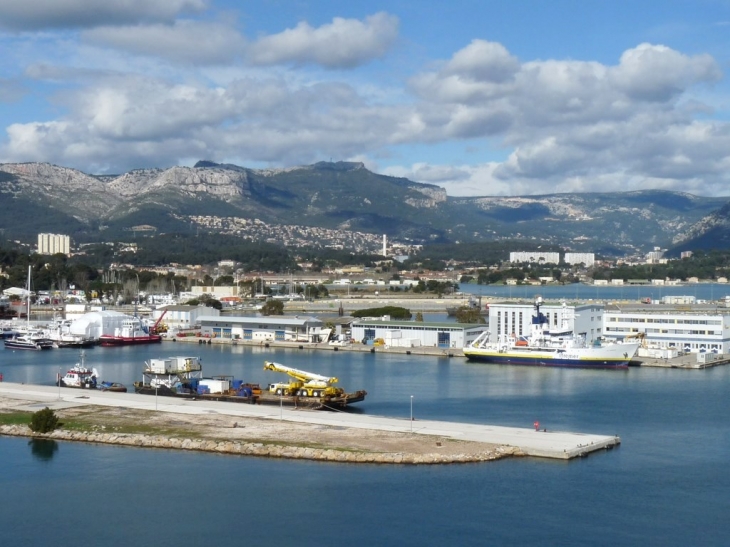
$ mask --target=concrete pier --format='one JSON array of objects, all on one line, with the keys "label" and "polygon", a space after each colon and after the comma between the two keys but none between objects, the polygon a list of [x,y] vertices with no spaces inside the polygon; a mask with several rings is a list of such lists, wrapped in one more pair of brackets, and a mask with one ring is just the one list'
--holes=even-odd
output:
[{"label": "concrete pier", "polygon": [[517,428],[487,425],[426,420],[415,420],[339,412],[312,411],[265,405],[253,405],[199,400],[195,401],[130,393],[117,393],[12,383],[0,383],[0,396],[36,402],[26,406],[25,410],[34,411],[47,406],[55,410],[84,405],[109,406],[193,415],[197,414],[248,417],[314,424],[330,427],[349,428],[364,430],[397,432],[410,435],[427,435],[458,440],[514,447],[526,456],[560,459],[569,459],[586,455],[595,451],[614,447],[621,443],[619,436],[611,436]]}]

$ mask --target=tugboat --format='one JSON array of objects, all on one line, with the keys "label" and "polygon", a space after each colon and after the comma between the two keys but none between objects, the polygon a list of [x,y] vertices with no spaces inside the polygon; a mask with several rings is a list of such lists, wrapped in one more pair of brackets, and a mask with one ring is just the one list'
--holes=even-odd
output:
[{"label": "tugboat", "polygon": [[98,386],[98,372],[94,369],[90,369],[85,366],[85,356],[82,350],[80,357],[80,361],[67,371],[65,376],[61,377],[59,376],[56,384],[62,387],[66,387],[86,389],[96,389]]}]

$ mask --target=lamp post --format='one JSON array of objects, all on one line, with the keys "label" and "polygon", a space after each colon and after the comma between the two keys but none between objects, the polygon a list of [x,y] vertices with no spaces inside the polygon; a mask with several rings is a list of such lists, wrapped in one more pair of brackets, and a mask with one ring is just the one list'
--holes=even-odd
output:
[{"label": "lamp post", "polygon": [[157,412],[158,408],[158,388],[159,386],[156,382],[155,387],[155,409]]},{"label": "lamp post", "polygon": [[59,367],[58,370],[58,376],[57,380],[58,386],[58,399],[61,400],[61,367]]},{"label": "lamp post", "polygon": [[411,395],[410,398],[410,431],[412,434],[413,430],[413,395]]}]

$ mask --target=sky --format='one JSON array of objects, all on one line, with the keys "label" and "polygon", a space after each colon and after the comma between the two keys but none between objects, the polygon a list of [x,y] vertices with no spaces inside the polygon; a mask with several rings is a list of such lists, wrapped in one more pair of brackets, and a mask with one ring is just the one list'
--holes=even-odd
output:
[{"label": "sky", "polygon": [[138,168],[188,166],[206,160],[255,168],[290,167],[324,161],[358,161],[374,172],[442,186],[450,196],[518,196],[565,192],[608,192],[661,189],[706,196],[730,196],[730,0],[518,0],[347,0],[0,0],[0,163],[47,162],[95,174],[115,174]]}]

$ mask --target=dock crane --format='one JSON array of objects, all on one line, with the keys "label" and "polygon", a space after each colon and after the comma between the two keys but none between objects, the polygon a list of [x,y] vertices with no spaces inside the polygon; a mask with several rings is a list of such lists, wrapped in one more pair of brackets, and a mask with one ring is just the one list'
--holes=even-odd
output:
[{"label": "dock crane", "polygon": [[284,373],[292,377],[294,380],[287,383],[275,383],[269,384],[268,388],[269,392],[279,395],[286,395],[312,397],[339,396],[343,394],[345,390],[331,385],[338,382],[337,377],[329,377],[293,368],[275,362],[265,361],[264,370]]}]

